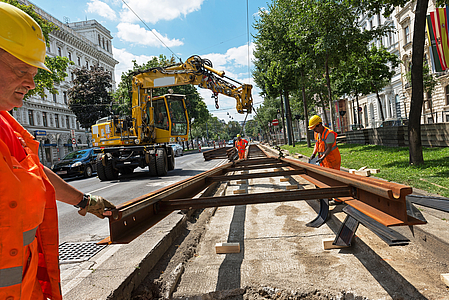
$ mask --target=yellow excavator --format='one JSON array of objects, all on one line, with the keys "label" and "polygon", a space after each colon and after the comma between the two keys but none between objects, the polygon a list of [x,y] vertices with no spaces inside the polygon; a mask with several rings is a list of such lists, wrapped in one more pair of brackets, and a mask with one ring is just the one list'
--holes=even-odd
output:
[{"label": "yellow excavator", "polygon": [[98,154],[96,164],[98,177],[101,181],[118,179],[119,174],[131,174],[137,166],[143,168],[148,166],[150,174],[154,176],[165,176],[169,170],[173,170],[175,166],[173,148],[166,144],[188,141],[189,121],[184,95],[168,94],[153,98],[153,89],[191,84],[211,90],[215,99],[215,104],[218,109],[218,93],[235,98],[237,112],[242,113],[251,113],[253,101],[251,93],[252,85],[240,83],[226,76],[224,71],[215,70],[210,61],[195,55],[188,58],[186,62],[165,67],[157,67],[135,72],[132,81],[132,116],[119,116],[113,115],[99,120],[91,128],[93,140],[93,146],[98,148],[94,151]]}]

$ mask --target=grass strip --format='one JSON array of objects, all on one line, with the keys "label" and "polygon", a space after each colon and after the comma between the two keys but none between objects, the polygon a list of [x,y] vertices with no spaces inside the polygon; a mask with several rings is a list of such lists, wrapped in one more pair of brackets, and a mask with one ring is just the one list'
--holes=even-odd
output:
[{"label": "grass strip", "polygon": [[[348,144],[343,144],[338,144],[342,159],[342,167],[350,169],[358,169],[365,166],[374,169],[380,169],[380,173],[370,175],[376,177],[395,182],[400,183],[445,197],[449,197],[449,147],[433,148],[423,148],[424,165],[416,166],[409,164],[409,147],[390,147],[374,145]],[[306,142],[296,143],[295,147],[286,145],[280,147],[287,150],[292,154],[298,153],[307,156],[311,156],[313,149],[314,142],[311,148],[308,148]]]}]

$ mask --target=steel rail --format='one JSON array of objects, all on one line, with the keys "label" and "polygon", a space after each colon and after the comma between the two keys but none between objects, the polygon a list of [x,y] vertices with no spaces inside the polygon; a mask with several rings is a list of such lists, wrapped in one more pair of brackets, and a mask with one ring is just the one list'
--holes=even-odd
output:
[{"label": "steel rail", "polygon": [[[398,183],[394,183],[371,177],[365,177],[348,173],[343,171],[322,167],[302,162],[295,159],[285,158],[278,158],[281,161],[289,163],[293,166],[305,169],[307,174],[304,178],[308,177],[313,179],[313,183],[319,187],[319,182],[329,187],[336,186],[349,185],[356,189],[356,195],[351,198],[347,198],[341,199],[347,204],[361,211],[365,214],[377,221],[386,226],[411,225],[426,224],[422,221],[407,214],[406,196],[412,193],[412,188]],[[260,149],[266,153],[267,157],[276,158],[275,156],[262,149]]]},{"label": "steel rail", "polygon": [[[115,243],[127,243],[167,216],[171,211],[180,209],[263,203],[312,199],[337,198],[385,226],[409,225],[424,224],[425,222],[411,216],[407,215],[406,201],[405,197],[413,191],[410,187],[373,178],[367,178],[336,170],[320,167],[293,159],[278,157],[269,153],[263,147],[252,145],[245,152],[245,159],[233,161],[155,191],[119,205],[111,211],[109,218],[110,237],[102,242]],[[220,181],[268,177],[273,176],[300,176],[317,187],[317,189],[300,190],[257,194],[220,197],[210,197]],[[240,171],[263,169],[276,168],[276,172],[267,172],[249,173]],[[200,198],[193,198],[199,195],[201,191],[205,191]],[[231,172],[238,172],[244,174],[227,174]]]}]

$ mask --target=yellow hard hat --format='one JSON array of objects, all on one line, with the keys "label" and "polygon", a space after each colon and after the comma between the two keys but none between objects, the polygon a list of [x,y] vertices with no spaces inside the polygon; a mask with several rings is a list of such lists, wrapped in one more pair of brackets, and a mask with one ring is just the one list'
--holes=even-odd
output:
[{"label": "yellow hard hat", "polygon": [[309,125],[308,127],[313,130],[317,124],[322,123],[322,120],[320,116],[316,115],[315,115],[311,117],[309,121]]},{"label": "yellow hard hat", "polygon": [[239,134],[237,134],[237,138],[240,137],[242,136]]},{"label": "yellow hard hat", "polygon": [[32,66],[46,70],[51,72],[44,64],[46,52],[46,46],[43,34],[40,27],[33,18],[23,11],[14,6],[4,2],[0,2],[0,48],[24,62]]}]

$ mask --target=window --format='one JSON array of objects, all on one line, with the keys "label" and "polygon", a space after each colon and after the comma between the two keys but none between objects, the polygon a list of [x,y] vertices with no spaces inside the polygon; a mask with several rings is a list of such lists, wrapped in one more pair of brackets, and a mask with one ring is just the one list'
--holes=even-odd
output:
[{"label": "window", "polygon": [[426,100],[427,105],[427,109],[431,109],[432,103],[432,96],[430,92],[428,92],[426,93],[427,97],[427,102]]},{"label": "window", "polygon": [[100,47],[101,45],[101,38],[99,33],[98,35],[98,43]]},{"label": "window", "polygon": [[66,128],[70,128],[70,120],[68,116],[66,116]]},{"label": "window", "polygon": [[74,75],[75,74],[71,73],[71,81],[74,81]]},{"label": "window", "polygon": [[373,22],[371,19],[369,22],[370,25],[370,29],[373,29]]},{"label": "window", "polygon": [[77,58],[78,62],[78,66],[81,66],[81,60],[79,56]]},{"label": "window", "polygon": [[106,49],[109,53],[109,41],[106,41]]},{"label": "window", "polygon": [[377,16],[378,20],[378,26],[382,25],[381,24],[381,17],[380,12]]},{"label": "window", "polygon": [[446,100],[446,105],[449,105],[449,86],[448,84],[445,88]]},{"label": "window", "polygon": [[61,47],[58,47],[58,56],[62,57],[60,56],[62,56],[62,52]]},{"label": "window", "polygon": [[64,103],[67,104],[67,92],[65,91],[64,90],[63,95]]},{"label": "window", "polygon": [[33,126],[35,125],[34,120],[34,114],[33,110],[28,110],[28,113],[29,125]]},{"label": "window", "polygon": [[59,115],[57,114],[55,114],[55,126],[56,128],[60,128],[59,119]]},{"label": "window", "polygon": [[105,41],[103,36],[102,41],[102,48],[105,49]]},{"label": "window", "polygon": [[90,62],[86,61],[86,68],[89,69],[89,63]]},{"label": "window", "polygon": [[390,47],[393,43],[392,37],[392,33],[390,31],[388,34],[389,44]]},{"label": "window", "polygon": [[57,103],[57,99],[56,94],[52,94],[53,96],[53,102],[56,103]]},{"label": "window", "polygon": [[47,112],[43,112],[42,115],[43,125],[44,127],[48,127]]},{"label": "window", "polygon": [[72,52],[68,52],[68,59],[71,60],[72,60],[71,53]]},{"label": "window", "polygon": [[406,26],[404,29],[404,40],[405,44],[408,44],[410,41],[410,33],[409,26]]}]

